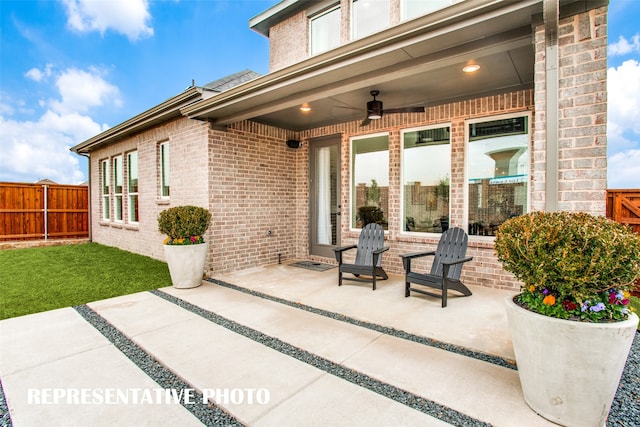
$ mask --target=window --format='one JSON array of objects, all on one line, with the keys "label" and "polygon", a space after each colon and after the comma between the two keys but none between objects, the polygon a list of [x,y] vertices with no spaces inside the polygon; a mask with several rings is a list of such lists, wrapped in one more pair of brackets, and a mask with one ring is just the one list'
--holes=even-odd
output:
[{"label": "window", "polygon": [[403,148],[402,153],[402,191],[403,195],[402,214],[404,231],[441,233],[447,230],[449,226],[450,175],[451,161],[450,127],[446,126],[435,127],[412,130],[407,130],[402,133]]},{"label": "window", "polygon": [[421,0],[402,0],[401,6],[402,16],[403,20],[415,18],[419,16],[427,14],[446,7],[464,0],[427,0],[429,1]]},{"label": "window", "polygon": [[103,220],[110,220],[110,179],[109,160],[101,160],[101,185],[102,207],[102,216]]},{"label": "window", "polygon": [[468,201],[469,205],[468,214],[469,234],[493,236],[498,226],[511,217],[518,216],[528,211],[529,151],[529,144],[528,115],[481,122],[468,123]]},{"label": "window", "polygon": [[163,198],[168,198],[170,195],[170,172],[169,149],[169,143],[165,142],[160,144],[159,149],[160,147],[160,196]]},{"label": "window", "polygon": [[389,0],[354,0],[352,4],[352,11],[351,15],[352,27],[352,36],[354,40],[366,36],[384,29],[390,27],[390,5]]},{"label": "window", "polygon": [[389,159],[389,151],[388,134],[355,138],[351,142],[351,174],[352,178],[351,193],[352,202],[351,217],[351,228],[361,228],[372,222],[381,224],[384,229],[388,228],[387,220],[388,212]]},{"label": "window", "polygon": [[113,174],[114,184],[113,188],[114,202],[114,220],[119,221],[123,221],[123,163],[122,156],[118,156],[113,158]]},{"label": "window", "polygon": [[311,56],[339,46],[340,42],[341,28],[341,17],[340,8],[336,7],[310,19],[310,36]]},{"label": "window", "polygon": [[138,204],[138,152],[132,152],[127,154],[127,181],[128,203],[128,221],[131,223],[136,223],[139,221]]}]

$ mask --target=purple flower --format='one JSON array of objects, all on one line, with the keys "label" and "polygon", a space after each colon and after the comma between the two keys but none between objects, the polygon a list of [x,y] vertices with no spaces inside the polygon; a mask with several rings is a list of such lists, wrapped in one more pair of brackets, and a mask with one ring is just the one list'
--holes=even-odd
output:
[{"label": "purple flower", "polygon": [[544,295],[548,295],[549,291],[547,288],[544,288],[542,292]]},{"label": "purple flower", "polygon": [[589,301],[585,301],[582,305],[581,310],[581,312],[583,312],[587,311],[588,307]]},{"label": "purple flower", "polygon": [[604,303],[600,302],[594,306],[590,307],[590,310],[594,312],[598,312],[604,310],[605,308],[605,307]]}]

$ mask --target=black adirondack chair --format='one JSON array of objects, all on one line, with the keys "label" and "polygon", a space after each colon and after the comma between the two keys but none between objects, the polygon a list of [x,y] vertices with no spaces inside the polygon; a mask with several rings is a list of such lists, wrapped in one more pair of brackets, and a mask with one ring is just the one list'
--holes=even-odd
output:
[{"label": "black adirondack chair", "polygon": [[[441,298],[443,308],[447,306],[447,295],[449,289],[459,292],[464,296],[472,295],[471,291],[459,280],[464,263],[473,259],[473,257],[466,257],[468,237],[466,232],[460,228],[455,227],[447,230],[442,235],[435,251],[423,252],[401,255],[405,272],[405,297],[409,297],[411,291]],[[411,260],[425,256],[434,256],[431,271],[427,274],[412,271]],[[411,283],[434,289],[439,289],[441,293],[436,293],[411,287]]]},{"label": "black adirondack chair", "polygon": [[[359,241],[357,245],[351,245],[334,249],[335,256],[338,263],[338,286],[342,285],[343,280],[349,280],[361,282],[372,282],[373,291],[376,289],[376,278],[384,280],[388,279],[387,274],[381,266],[382,254],[390,248],[384,245],[384,231],[380,225],[375,223],[369,223],[362,230],[359,237]],[[343,252],[352,249],[357,249],[354,264],[343,263]],[[347,277],[343,278],[343,273],[350,273],[356,277]],[[366,276],[364,279],[359,276]]]}]

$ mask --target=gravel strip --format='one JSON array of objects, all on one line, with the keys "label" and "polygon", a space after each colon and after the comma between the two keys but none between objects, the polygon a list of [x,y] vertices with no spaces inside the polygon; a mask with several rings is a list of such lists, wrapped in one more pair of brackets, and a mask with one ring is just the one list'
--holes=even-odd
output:
[{"label": "gravel strip", "polygon": [[101,333],[117,348],[151,378],[163,388],[175,390],[179,393],[183,390],[188,389],[193,390],[194,404],[185,404],[181,398],[180,402],[183,406],[204,424],[208,426],[244,426],[240,422],[220,408],[212,403],[206,404],[202,402],[202,395],[191,385],[181,379],[162,365],[150,355],[119,331],[105,319],[86,305],[73,307],[78,313]]},{"label": "gravel strip", "polygon": [[636,427],[640,425],[640,333],[637,331],[635,336],[616,395],[612,404],[607,423],[607,427]]},{"label": "gravel strip", "polygon": [[273,296],[257,291],[245,288],[212,278],[207,278],[206,280],[215,284],[275,302],[348,323],[399,338],[448,351],[479,360],[515,370],[517,369],[514,360],[484,353],[476,351],[460,346],[417,335],[404,331],[360,320],[338,313],[332,312]]},{"label": "gravel strip", "polygon": [[158,290],[151,290],[150,292],[189,311],[229,330],[317,368],[335,376],[370,390],[426,414],[457,426],[486,426],[490,425],[452,409],[391,385],[375,379],[363,373],[348,368],[316,355],[258,331],[235,322],[176,297]]},{"label": "gravel strip", "polygon": [[0,382],[0,422],[1,422],[0,426],[5,427],[12,427],[12,422],[5,397],[4,392],[1,381]]}]

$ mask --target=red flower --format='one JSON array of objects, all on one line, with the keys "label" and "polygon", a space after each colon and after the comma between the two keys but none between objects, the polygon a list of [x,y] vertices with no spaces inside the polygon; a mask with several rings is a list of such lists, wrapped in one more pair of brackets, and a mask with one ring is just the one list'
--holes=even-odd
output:
[{"label": "red flower", "polygon": [[562,303],[563,308],[567,311],[572,311],[578,308],[578,306],[575,302],[568,300],[564,300]]}]

